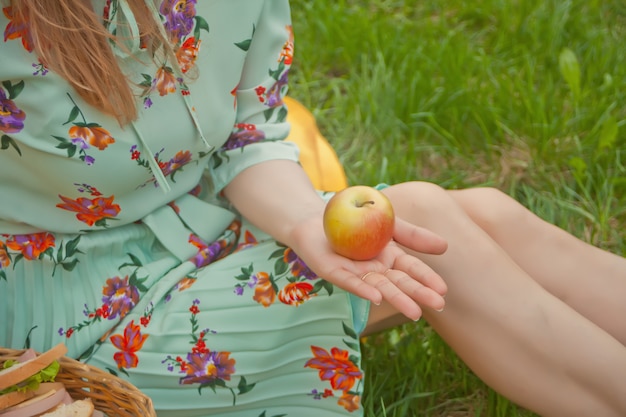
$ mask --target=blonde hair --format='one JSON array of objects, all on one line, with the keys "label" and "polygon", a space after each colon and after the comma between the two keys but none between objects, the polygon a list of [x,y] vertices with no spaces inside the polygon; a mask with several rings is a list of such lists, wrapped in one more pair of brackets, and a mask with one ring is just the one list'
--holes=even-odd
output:
[{"label": "blonde hair", "polygon": [[[110,45],[111,40],[124,49],[123,42],[107,30],[102,20],[91,7],[91,1],[79,0],[11,0],[12,17],[27,22],[34,49],[43,64],[68,81],[78,92],[83,99],[100,110],[115,117],[121,125],[128,123],[137,117],[136,99],[128,80],[120,68]],[[143,0],[127,0],[144,38],[153,40],[149,46],[154,54],[158,48],[171,48],[161,34],[157,22],[147,8]]]}]

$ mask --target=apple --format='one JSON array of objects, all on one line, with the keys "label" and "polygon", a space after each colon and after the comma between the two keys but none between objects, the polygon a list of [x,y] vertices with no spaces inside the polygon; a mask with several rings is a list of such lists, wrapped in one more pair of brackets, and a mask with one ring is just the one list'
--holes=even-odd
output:
[{"label": "apple", "polygon": [[381,191],[368,186],[359,185],[346,188],[335,194],[327,203],[323,216],[324,231],[331,247],[336,253],[354,260],[367,260],[376,257],[392,238],[394,228],[395,216],[391,202]]}]

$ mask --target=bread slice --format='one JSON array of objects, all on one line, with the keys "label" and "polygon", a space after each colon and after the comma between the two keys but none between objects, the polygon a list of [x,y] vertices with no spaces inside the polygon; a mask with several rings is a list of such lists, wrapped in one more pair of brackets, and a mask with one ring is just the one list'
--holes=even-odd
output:
[{"label": "bread slice", "polygon": [[8,408],[32,398],[35,396],[35,392],[31,390],[23,392],[16,391],[0,395],[0,412]]},{"label": "bread slice", "polygon": [[42,384],[38,390],[34,392],[35,396],[27,400],[12,406],[4,410],[0,411],[0,417],[28,417],[37,416],[53,408],[62,403],[66,395],[65,389],[62,383],[45,383],[47,384]]},{"label": "bread slice", "polygon": [[67,353],[67,348],[62,342],[49,350],[33,358],[20,363],[18,363],[8,368],[0,370],[0,391],[5,389],[22,381],[35,374],[48,366],[53,362],[63,356]]},{"label": "bread slice", "polygon": [[54,409],[50,411],[40,415],[39,417],[91,417],[94,412],[94,405],[90,399],[84,399],[82,400],[77,400],[69,404],[62,404],[58,406]]}]

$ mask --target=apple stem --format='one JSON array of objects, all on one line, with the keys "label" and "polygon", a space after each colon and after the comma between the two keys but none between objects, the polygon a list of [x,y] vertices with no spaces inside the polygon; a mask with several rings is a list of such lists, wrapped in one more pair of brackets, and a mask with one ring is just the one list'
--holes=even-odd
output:
[{"label": "apple stem", "polygon": [[366,201],[363,201],[365,202],[358,204],[360,203],[357,203],[357,207],[362,207],[368,204],[370,204],[374,205],[375,203],[374,201],[370,200]]}]

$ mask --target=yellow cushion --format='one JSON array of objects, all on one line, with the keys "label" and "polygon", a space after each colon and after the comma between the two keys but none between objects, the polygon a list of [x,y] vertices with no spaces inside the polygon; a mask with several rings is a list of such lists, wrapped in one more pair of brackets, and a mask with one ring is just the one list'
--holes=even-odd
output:
[{"label": "yellow cushion", "polygon": [[297,144],[300,149],[300,161],[316,189],[326,191],[338,191],[347,187],[347,177],[335,151],[325,137],[320,133],[313,115],[306,107],[296,100],[286,96],[285,101],[288,109],[288,115],[287,119],[291,125],[291,130],[287,139]]}]

